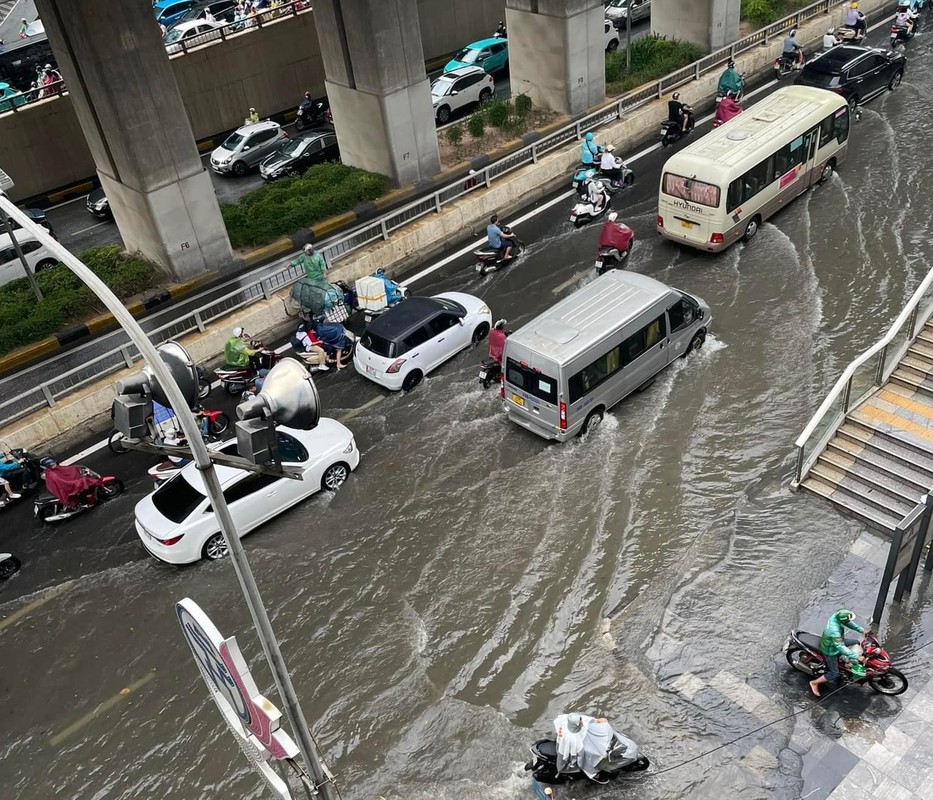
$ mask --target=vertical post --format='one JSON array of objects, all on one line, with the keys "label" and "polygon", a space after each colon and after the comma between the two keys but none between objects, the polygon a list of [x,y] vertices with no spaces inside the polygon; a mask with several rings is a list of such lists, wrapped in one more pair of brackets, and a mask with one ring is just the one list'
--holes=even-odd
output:
[{"label": "vertical post", "polygon": [[931,519],[933,515],[933,497],[927,493],[922,499],[925,505],[924,511],[919,524],[919,531],[915,543],[910,563],[905,573],[905,591],[912,591],[913,583],[919,566],[923,548],[927,542],[929,536]]},{"label": "vertical post", "polygon": [[632,43],[631,32],[631,5],[627,14],[626,15],[626,71],[629,72],[631,65],[631,47]]},{"label": "vertical post", "polygon": [[915,333],[915,329],[917,317],[917,307],[915,306],[910,315],[908,322],[908,333],[907,340],[913,340]]},{"label": "vertical post", "polygon": [[42,302],[43,296],[36,280],[35,276],[30,268],[23,252],[15,236],[11,225],[6,213],[0,211],[2,217],[4,228],[9,236],[18,256],[31,287],[36,297],[37,301]]},{"label": "vertical post", "polygon": [[903,538],[903,532],[900,528],[896,528],[891,541],[890,547],[872,617],[872,621],[876,628],[879,629],[891,581]]},{"label": "vertical post", "polygon": [[876,385],[881,386],[884,381],[885,364],[888,347],[885,345],[880,352],[879,357],[879,363],[876,378]]},{"label": "vertical post", "polygon": [[845,391],[844,390],[842,409],[844,415],[849,409],[849,403],[851,394],[852,378],[850,377],[846,384]]}]

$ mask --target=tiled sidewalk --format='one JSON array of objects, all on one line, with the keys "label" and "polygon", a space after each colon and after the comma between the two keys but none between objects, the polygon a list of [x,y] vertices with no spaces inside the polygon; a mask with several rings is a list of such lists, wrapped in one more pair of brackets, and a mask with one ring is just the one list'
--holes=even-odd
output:
[{"label": "tiled sidewalk", "polygon": [[[892,654],[896,666],[907,675],[911,685],[904,695],[890,699],[876,694],[868,687],[848,686],[810,713],[798,716],[790,746],[801,757],[803,782],[799,798],[809,800],[933,800],[933,665],[933,644],[913,653],[915,647],[933,641],[933,584],[921,571],[912,592],[899,607],[889,602],[881,630],[883,644]],[[844,560],[801,617],[801,628],[819,630],[831,612],[842,606],[856,610],[862,623],[872,608],[887,550],[887,540],[866,532],[857,539]]]}]

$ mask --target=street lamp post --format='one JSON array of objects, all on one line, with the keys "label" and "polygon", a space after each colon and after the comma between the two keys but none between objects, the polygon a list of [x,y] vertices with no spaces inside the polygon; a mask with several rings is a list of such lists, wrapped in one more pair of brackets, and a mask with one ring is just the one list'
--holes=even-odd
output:
[{"label": "street lamp post", "polygon": [[[43,296],[37,282],[34,274],[30,268],[19,243],[14,234],[12,226],[9,219],[5,213],[2,217],[4,229],[9,236],[18,256],[31,287],[38,301],[42,302]],[[0,195],[4,195],[4,193],[13,187],[14,183],[4,172],[0,171]]]},{"label": "street lamp post", "polygon": [[193,459],[202,475],[256,630],[279,692],[284,702],[286,714],[296,738],[297,745],[305,763],[311,771],[314,784],[324,800],[339,800],[331,777],[319,757],[282,654],[227,504],[211,458],[193,415],[186,413],[189,407],[188,402],[154,346],[128,310],[100,278],[18,209],[6,196],[0,194],[0,211],[18,221],[23,228],[34,235],[102,301],[137,347],[177,413],[177,419],[191,449]]}]

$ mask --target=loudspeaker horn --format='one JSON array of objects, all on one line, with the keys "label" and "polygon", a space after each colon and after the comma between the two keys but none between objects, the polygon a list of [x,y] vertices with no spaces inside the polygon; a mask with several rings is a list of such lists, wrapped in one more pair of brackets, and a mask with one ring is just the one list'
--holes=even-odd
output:
[{"label": "loudspeaker horn", "polygon": [[310,430],[317,426],[320,418],[320,399],[315,385],[305,366],[293,358],[284,358],[271,369],[264,380],[261,391],[256,397],[239,405],[237,409],[237,416],[242,420],[253,419],[270,416],[276,423],[299,429]]}]

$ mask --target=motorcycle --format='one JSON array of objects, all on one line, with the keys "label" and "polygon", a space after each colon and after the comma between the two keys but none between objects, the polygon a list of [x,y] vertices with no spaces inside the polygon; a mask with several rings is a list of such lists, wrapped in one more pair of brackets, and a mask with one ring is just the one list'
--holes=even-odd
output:
[{"label": "motorcycle", "polygon": [[695,119],[691,109],[688,113],[686,129],[683,129],[679,122],[668,119],[663,122],[660,129],[661,143],[662,147],[666,147],[686,136],[693,130],[695,123]]},{"label": "motorcycle", "polygon": [[[525,250],[525,243],[516,238],[511,241],[511,252],[507,260],[503,255],[504,250],[497,250],[487,243],[473,251],[473,255],[477,260],[476,271],[483,275],[493,272],[506,264],[510,263],[523,254]],[[504,224],[501,229],[503,233],[507,234],[511,233],[511,229]]]},{"label": "motorcycle", "polygon": [[[835,32],[835,36],[840,43],[859,44],[863,41],[866,35],[866,26],[857,29],[848,25],[844,25],[837,28]],[[864,15],[860,15],[860,21],[865,22]]]},{"label": "motorcycle", "polygon": [[205,369],[201,366],[197,366],[198,384],[198,399],[204,399],[210,395],[212,388],[210,379]]},{"label": "motorcycle", "polygon": [[591,167],[577,169],[573,175],[572,186],[585,200],[586,192],[586,180],[595,180],[604,185],[609,194],[613,196],[635,182],[635,172],[621,160],[616,158],[616,167],[620,173],[618,177],[608,175]]},{"label": "motorcycle", "polygon": [[714,129],[742,113],[743,109],[739,103],[729,96],[725,96],[718,104],[712,125]]},{"label": "motorcycle", "polygon": [[295,127],[297,131],[303,131],[319,125],[326,120],[326,112],[324,100],[319,100],[305,99],[301,103],[297,111],[295,122]]},{"label": "motorcycle", "polygon": [[630,253],[634,243],[635,237],[634,231],[624,224],[616,222],[614,211],[603,226],[597,246],[597,258],[595,264],[597,275],[601,275],[608,270],[622,268]]},{"label": "motorcycle", "polygon": [[[34,502],[34,516],[39,520],[45,523],[55,523],[63,521],[82,513],[119,495],[124,491],[124,485],[118,478],[111,476],[102,476],[86,467],[80,466],[75,468],[85,477],[96,479],[93,484],[83,491],[81,500],[73,506],[67,506],[56,496],[48,492],[39,493]],[[48,470],[45,477],[48,479]]]},{"label": "motorcycle", "polygon": [[[228,394],[235,397],[241,395],[255,380],[258,376],[259,370],[249,366],[239,367],[226,365],[214,371],[216,376]],[[263,357],[263,368],[270,369],[280,360],[281,356],[273,351],[265,349],[260,341],[252,340],[250,344],[251,348],[260,351]]]},{"label": "motorcycle", "polygon": [[[839,657],[839,669],[843,679],[848,682],[860,684],[868,683],[871,688],[878,693],[890,696],[900,695],[908,689],[908,680],[900,671],[893,667],[889,654],[881,646],[877,638],[873,634],[865,632],[861,644],[861,652],[865,659],[864,670],[860,669],[853,670],[852,664],[845,658]],[[813,679],[825,673],[825,657],[820,650],[820,635],[798,630],[792,630],[783,648],[788,665]],[[847,639],[844,644],[851,647],[859,644],[857,640]]]},{"label": "motorcycle", "polygon": [[493,33],[493,38],[507,38],[507,30],[505,24],[501,21],[500,21],[496,30],[494,34]]},{"label": "motorcycle", "polygon": [[895,50],[905,48],[907,42],[908,42],[914,37],[914,26],[892,25],[890,32],[890,47]]},{"label": "motorcycle", "polygon": [[499,382],[501,374],[501,364],[490,357],[486,357],[481,362],[479,374],[479,379],[483,389],[488,389],[493,382]]},{"label": "motorcycle", "polygon": [[773,71],[776,80],[779,80],[798,71],[799,68],[798,57],[796,53],[783,53],[773,62]]},{"label": "motorcycle", "polygon": [[[530,772],[536,781],[547,784],[560,784],[583,780],[589,780],[603,784],[624,775],[646,770],[650,765],[649,759],[640,754],[636,743],[609,727],[608,736],[583,731],[577,751],[570,754],[570,758],[566,760],[558,754],[559,744],[562,737],[567,735],[568,719],[575,715],[560,715],[553,722],[558,737],[539,739],[531,746],[532,760],[525,764],[525,770]],[[597,751],[605,754],[595,766],[580,763]],[[584,765],[594,774],[592,778],[584,772]]]},{"label": "motorcycle", "polygon": [[[17,469],[9,470],[1,475],[9,482],[16,493],[30,490],[36,487],[41,480],[42,472],[38,457],[22,448],[10,448],[4,445],[3,450],[21,462]],[[3,493],[0,497],[0,508],[10,502]]]},{"label": "motorcycle", "polygon": [[607,189],[600,183],[600,187],[597,200],[594,202],[588,198],[582,199],[573,206],[570,216],[570,221],[578,228],[598,218],[608,210],[610,206],[611,198]]},{"label": "motorcycle", "polygon": [[335,357],[339,350],[342,354],[342,358],[346,361],[351,361],[357,340],[356,336],[340,323],[327,322],[322,319],[317,319],[314,324],[314,333],[320,341],[320,345],[328,356]]},{"label": "motorcycle", "polygon": [[8,579],[21,570],[21,561],[10,553],[0,553],[0,581]]}]

